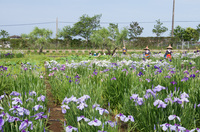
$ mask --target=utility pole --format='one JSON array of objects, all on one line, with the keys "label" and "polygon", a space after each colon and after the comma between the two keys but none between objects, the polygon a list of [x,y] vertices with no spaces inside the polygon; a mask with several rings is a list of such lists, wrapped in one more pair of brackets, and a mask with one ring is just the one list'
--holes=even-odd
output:
[{"label": "utility pole", "polygon": [[174,35],[174,17],[175,5],[175,0],[173,0],[173,7],[172,20],[172,28],[171,37],[175,36]]},{"label": "utility pole", "polygon": [[58,41],[57,43],[58,35],[58,16],[56,19],[56,49],[57,51],[57,47]]},{"label": "utility pole", "polygon": [[56,19],[56,40],[58,37],[58,16]]}]

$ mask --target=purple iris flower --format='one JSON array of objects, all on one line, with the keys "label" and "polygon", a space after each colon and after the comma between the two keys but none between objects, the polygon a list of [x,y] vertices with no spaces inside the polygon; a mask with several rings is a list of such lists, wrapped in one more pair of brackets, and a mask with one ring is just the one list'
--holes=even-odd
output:
[{"label": "purple iris flower", "polygon": [[83,95],[83,96],[77,99],[78,104],[79,103],[83,103],[88,99],[91,97],[88,95]]},{"label": "purple iris flower", "polygon": [[149,79],[145,79],[148,81],[146,82],[150,82],[152,80]]},{"label": "purple iris flower", "polygon": [[177,72],[175,71],[170,71],[171,74],[175,74]]},{"label": "purple iris flower", "polygon": [[22,104],[22,100],[17,97],[16,97],[11,100],[15,100],[13,101],[12,102],[13,106],[14,105],[19,103]]},{"label": "purple iris flower", "polygon": [[186,70],[185,69],[184,73],[188,74],[190,73]]},{"label": "purple iris flower", "polygon": [[116,126],[116,122],[113,122],[109,120],[104,123],[107,124],[108,124],[112,127]]},{"label": "purple iris flower", "polygon": [[32,108],[36,111],[40,110],[38,109],[41,108],[43,109],[43,106],[41,105],[36,105]]},{"label": "purple iris flower", "polygon": [[79,79],[80,78],[79,75],[76,75],[75,78]]},{"label": "purple iris flower", "polygon": [[124,114],[120,113],[121,114],[118,114],[114,117],[117,118],[119,117],[121,121],[124,121],[126,117]]},{"label": "purple iris flower", "polygon": [[71,108],[67,105],[63,105],[61,106],[62,110],[62,114],[63,112],[65,114],[67,109],[69,109]]},{"label": "purple iris flower", "polygon": [[133,116],[129,115],[128,114],[128,118],[127,116],[124,120],[124,122],[128,122],[130,120],[132,122],[134,122],[134,120]]},{"label": "purple iris flower", "polygon": [[7,112],[6,114],[7,120],[8,122],[21,121],[18,117],[16,117],[10,116]]},{"label": "purple iris flower", "polygon": [[97,104],[95,104],[91,107],[94,109],[95,107],[99,107],[101,105]]},{"label": "purple iris flower", "polygon": [[68,126],[65,128],[65,132],[72,132],[73,130],[78,132],[78,128],[72,127],[73,126]]},{"label": "purple iris flower", "polygon": [[45,97],[46,96],[42,95],[36,99],[38,100],[36,101],[43,101],[44,103],[45,99]]},{"label": "purple iris flower", "polygon": [[98,107],[96,107],[96,110],[98,110],[100,115],[104,115],[102,114],[105,113],[109,114],[109,111],[105,109]]},{"label": "purple iris flower", "polygon": [[93,74],[96,75],[99,73],[95,71],[94,70]]},{"label": "purple iris flower", "polygon": [[81,117],[77,117],[77,121],[79,122],[79,121],[83,120],[87,122],[91,120],[83,116],[79,116]]},{"label": "purple iris flower", "polygon": [[125,71],[127,71],[127,69],[123,69],[122,72]]},{"label": "purple iris flower", "polygon": [[155,65],[154,66],[155,69],[159,69],[159,67]]},{"label": "purple iris flower", "polygon": [[102,71],[104,72],[104,73],[109,71],[109,69],[106,69]]},{"label": "purple iris flower", "polygon": [[27,119],[22,122],[21,123],[19,127],[19,130],[21,130],[25,129],[29,127],[30,124],[31,126],[31,130],[33,130],[33,125],[32,121],[28,121],[28,119]]},{"label": "purple iris flower", "polygon": [[81,102],[79,106],[76,107],[81,110],[82,110],[86,107],[88,107],[88,105],[86,103],[82,102],[82,104]]},{"label": "purple iris flower", "polygon": [[4,97],[4,95],[1,95],[0,98],[1,101]]},{"label": "purple iris flower", "polygon": [[47,115],[43,115],[44,113],[45,112],[42,112],[38,113],[33,116],[30,117],[36,117],[35,120],[46,118],[47,118]]},{"label": "purple iris flower", "polygon": [[151,94],[154,98],[156,94],[150,89],[146,90],[146,94],[145,97],[147,100],[150,96],[149,93],[151,93]]},{"label": "purple iris flower", "polygon": [[141,72],[139,72],[138,76],[142,76],[144,74]]},{"label": "purple iris flower", "polygon": [[200,104],[198,104],[197,107],[200,107]]},{"label": "purple iris flower", "polygon": [[14,91],[9,95],[16,96],[21,96],[21,94],[15,91]]},{"label": "purple iris flower", "polygon": [[116,80],[116,78],[114,77],[110,80]]},{"label": "purple iris flower", "polygon": [[30,99],[33,103],[34,101],[34,99],[30,98],[29,98],[25,101],[28,102]]},{"label": "purple iris flower", "polygon": [[175,81],[170,82],[174,85],[177,84]]},{"label": "purple iris flower", "polygon": [[147,65],[147,67],[150,67],[150,65]]},{"label": "purple iris flower", "polygon": [[192,74],[189,76],[195,78],[195,74]]},{"label": "purple iris flower", "polygon": [[186,81],[190,79],[188,77],[184,77],[181,81]]},{"label": "purple iris flower", "polygon": [[159,126],[161,126],[163,131],[169,130],[168,129],[172,126],[170,124],[166,123],[161,125]]},{"label": "purple iris flower", "polygon": [[0,130],[3,130],[4,122],[3,118],[1,116],[0,118]]},{"label": "purple iris flower", "polygon": [[154,93],[159,92],[162,90],[165,90],[166,88],[160,85],[159,85],[157,86],[153,89],[153,91]]},{"label": "purple iris flower", "polygon": [[171,76],[167,75],[169,76],[165,76],[164,78],[171,78]]},{"label": "purple iris flower", "polygon": [[170,120],[173,120],[177,118],[180,122],[181,120],[179,119],[181,118],[175,115],[171,115],[167,118]]},{"label": "purple iris flower", "polygon": [[138,98],[138,94],[132,94],[131,98],[130,96],[130,101],[132,99],[137,100]]},{"label": "purple iris flower", "polygon": [[188,94],[184,92],[185,93],[182,93],[180,97],[182,98],[180,99],[185,98],[189,98],[189,95]]},{"label": "purple iris flower", "polygon": [[31,91],[31,93],[29,90],[29,95],[31,96],[35,95],[36,97],[36,92],[35,91]]},{"label": "purple iris flower", "polygon": [[164,100],[166,103],[171,102],[172,102],[172,99],[170,98],[165,98]]},{"label": "purple iris flower", "polygon": [[182,104],[182,103],[181,99],[180,99],[176,97],[175,97],[173,102],[175,102],[181,104]]},{"label": "purple iris flower", "polygon": [[72,101],[75,102],[77,102],[76,96],[75,98],[73,95],[69,98],[65,97],[62,103],[62,104],[67,103],[67,104]]},{"label": "purple iris flower", "polygon": [[166,108],[167,104],[166,104],[161,100],[157,99],[159,100],[157,100],[152,104],[155,106],[159,105],[158,106],[157,108],[163,107],[161,108]]},{"label": "purple iris flower", "polygon": [[92,125],[96,126],[100,126],[101,125],[101,121],[97,119],[94,120],[89,122],[88,125],[92,126]]},{"label": "purple iris flower", "polygon": [[69,80],[70,83],[74,81],[73,80]]}]

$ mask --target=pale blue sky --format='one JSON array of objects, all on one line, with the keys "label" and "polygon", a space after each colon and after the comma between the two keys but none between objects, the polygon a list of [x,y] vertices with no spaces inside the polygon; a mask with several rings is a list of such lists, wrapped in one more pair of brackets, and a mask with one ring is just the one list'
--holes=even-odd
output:
[{"label": "pale blue sky", "polygon": [[[87,13],[90,17],[96,14],[102,14],[101,22],[111,22],[115,23],[120,22],[128,22],[124,24],[119,24],[119,29],[129,26],[129,23],[133,21],[142,22],[154,22],[159,19],[162,21],[171,21],[172,17],[172,10],[173,0],[97,0],[34,0],[0,0],[0,25],[21,24],[34,23],[49,22],[55,22],[57,16],[59,21],[72,22],[77,22],[80,16]],[[179,25],[183,27],[189,27],[196,28],[197,25],[200,24],[200,0],[176,0],[175,15],[175,21],[199,21],[197,22],[186,23],[180,22],[175,22],[175,26]],[[40,28],[47,28],[51,30],[55,33],[56,31],[56,24],[55,23],[51,24],[42,25],[16,26],[0,26],[0,30],[4,30],[8,31],[10,35],[19,35],[23,33],[27,34],[31,32],[35,26],[37,26]],[[153,27],[155,23],[142,23],[140,24],[144,29],[142,36],[155,36],[152,32]],[[169,30],[162,36],[169,36],[169,32],[171,29],[171,22],[165,23],[164,24]],[[67,24],[59,23],[59,29],[61,29],[65,26],[74,24]],[[101,24],[101,26],[106,26],[107,28],[108,24]]]}]

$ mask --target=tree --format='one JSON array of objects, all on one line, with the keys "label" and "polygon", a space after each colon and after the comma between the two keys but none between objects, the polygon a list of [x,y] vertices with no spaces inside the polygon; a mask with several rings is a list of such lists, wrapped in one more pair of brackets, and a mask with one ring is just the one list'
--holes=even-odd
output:
[{"label": "tree", "polygon": [[91,36],[91,42],[95,43],[97,45],[103,49],[105,48],[107,49],[109,54],[110,54],[110,49],[109,49],[111,46],[111,39],[108,37],[110,37],[110,33],[109,33],[108,29],[106,29],[105,27],[101,29],[94,32],[93,33]]},{"label": "tree", "polygon": [[174,30],[174,36],[180,40],[181,41],[198,41],[199,39],[199,33],[197,28],[197,30],[190,27],[189,27],[185,29],[179,26],[177,26]]},{"label": "tree", "polygon": [[75,32],[73,28],[70,26],[65,26],[62,30],[58,32],[58,37],[60,38],[64,38],[64,40],[67,44],[67,42],[71,43],[73,35],[74,36],[75,36]]},{"label": "tree", "polygon": [[199,34],[200,36],[200,23],[197,27],[197,31]]},{"label": "tree", "polygon": [[125,45],[125,40],[129,39],[128,38],[128,30],[125,28],[124,27],[121,31],[121,32],[118,33],[117,38],[117,45],[119,46],[121,43],[124,47]]},{"label": "tree", "polygon": [[118,32],[119,34],[118,24],[110,23],[109,24],[108,30],[110,34],[110,37],[114,43],[115,43]]},{"label": "tree", "polygon": [[62,30],[58,32],[58,37],[60,38],[64,38],[64,40],[69,40],[70,39],[71,40],[74,33],[73,28],[70,26],[65,26]]},{"label": "tree", "polygon": [[30,41],[34,42],[36,45],[40,47],[40,52],[42,52],[43,45],[47,43],[50,39],[50,38],[53,33],[52,31],[44,28],[42,29],[37,28],[39,27],[35,27],[33,31],[28,35],[30,40]]},{"label": "tree", "polygon": [[96,29],[100,28],[100,19],[102,15],[95,15],[92,17],[87,16],[89,15],[84,15],[80,17],[80,20],[76,23],[75,23],[73,28],[77,36],[78,35],[82,37],[86,40],[87,46],[88,44],[88,40],[89,40],[91,35],[93,31],[98,30]]},{"label": "tree", "polygon": [[[119,32],[118,27],[117,25],[109,24],[111,25],[107,28],[103,28],[94,32],[93,33],[91,36],[91,41],[97,45],[98,45],[103,49],[105,48],[108,52],[108,54],[112,54],[112,56],[115,52],[119,47],[119,46],[123,45],[125,39],[126,40],[127,40],[128,32],[129,31],[125,28]],[[112,53],[111,51],[112,49]]]},{"label": "tree", "polygon": [[141,35],[144,29],[143,27],[140,27],[138,22],[133,22],[129,24],[131,25],[130,26],[128,30],[129,30],[129,35],[130,39],[132,39],[139,36],[140,35]]},{"label": "tree", "polygon": [[162,36],[160,35],[164,33],[169,29],[167,27],[163,26],[162,27],[163,23],[160,22],[160,18],[159,20],[156,20],[156,23],[158,24],[154,25],[154,30],[153,28],[152,32],[155,33],[157,37],[158,37]]},{"label": "tree", "polygon": [[186,28],[184,36],[184,41],[198,41],[199,39],[199,34],[197,30],[190,27],[189,27],[187,28]]},{"label": "tree", "polygon": [[174,30],[174,36],[180,40],[180,41],[184,41],[184,39],[185,29],[180,26],[177,26]]},{"label": "tree", "polygon": [[8,39],[9,33],[7,31],[3,30],[1,30],[0,35],[1,37],[2,35],[2,41],[4,42]]}]

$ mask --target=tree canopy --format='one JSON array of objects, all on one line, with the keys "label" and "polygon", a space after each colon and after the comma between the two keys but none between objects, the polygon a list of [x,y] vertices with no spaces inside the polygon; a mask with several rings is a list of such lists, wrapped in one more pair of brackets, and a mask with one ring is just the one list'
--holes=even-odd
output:
[{"label": "tree canopy", "polygon": [[162,36],[160,35],[164,33],[169,29],[167,27],[163,26],[162,27],[163,23],[160,22],[160,18],[159,20],[156,20],[156,23],[158,24],[154,25],[154,30],[153,28],[152,32],[155,33],[157,37],[158,37]]}]

